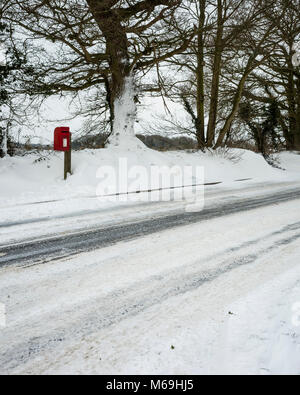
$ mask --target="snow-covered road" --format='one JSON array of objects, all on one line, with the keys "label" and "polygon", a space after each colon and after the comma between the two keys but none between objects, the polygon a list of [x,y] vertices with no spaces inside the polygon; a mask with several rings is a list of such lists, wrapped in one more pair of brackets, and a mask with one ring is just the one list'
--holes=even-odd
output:
[{"label": "snow-covered road", "polygon": [[123,374],[151,373],[164,374],[237,373],[300,373],[300,332],[298,310],[300,299],[300,198],[290,201],[283,201],[247,211],[243,210],[223,216],[143,235],[139,239],[124,240],[110,246],[38,265],[22,267],[10,266],[0,269],[0,302],[6,306],[6,326],[0,329],[0,373],[100,373]]},{"label": "snow-covered road", "polygon": [[[9,246],[0,245],[0,268],[11,265],[25,266],[47,262],[59,258],[65,258],[83,252],[105,247],[117,242],[139,237],[176,227],[208,220],[214,218],[241,212],[260,207],[265,207],[277,203],[294,200],[300,198],[300,188],[288,188],[284,191],[277,190],[275,194],[271,193],[258,197],[253,197],[245,196],[241,199],[235,199],[227,201],[222,200],[210,207],[204,207],[202,211],[190,212],[185,210],[186,205],[181,202],[181,206],[174,205],[173,210],[148,217],[135,218],[131,220],[124,220],[125,216],[121,215],[118,223],[94,227],[82,230],[65,232],[61,235],[53,235],[35,240],[10,244]],[[43,219],[39,222],[43,225]]]}]

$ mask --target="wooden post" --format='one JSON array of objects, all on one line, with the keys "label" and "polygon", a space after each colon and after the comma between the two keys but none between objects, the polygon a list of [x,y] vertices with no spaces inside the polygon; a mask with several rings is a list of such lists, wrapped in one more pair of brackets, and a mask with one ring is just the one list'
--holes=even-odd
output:
[{"label": "wooden post", "polygon": [[71,140],[70,143],[70,150],[64,152],[64,180],[68,179],[67,178],[68,172],[71,176],[72,172],[71,174]]}]

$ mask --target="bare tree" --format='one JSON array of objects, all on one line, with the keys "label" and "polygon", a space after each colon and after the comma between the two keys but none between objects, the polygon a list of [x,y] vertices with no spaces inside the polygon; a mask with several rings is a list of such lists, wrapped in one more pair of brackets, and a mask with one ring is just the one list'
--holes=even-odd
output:
[{"label": "bare tree", "polygon": [[[63,92],[71,92],[76,93],[88,89],[103,86],[106,92],[106,102],[111,114],[112,133],[109,141],[113,144],[121,144],[123,135],[133,136],[133,125],[136,107],[135,98],[135,80],[138,72],[148,70],[154,65],[187,48],[194,33],[193,26],[187,28],[184,36],[177,37],[172,30],[171,25],[177,8],[181,1],[177,0],[145,0],[141,1],[121,0],[9,0],[10,4],[5,14],[5,18],[18,26],[32,43],[36,42],[37,59],[33,58],[33,73],[27,81],[30,85],[32,95],[42,94],[47,95]],[[45,38],[49,43],[46,49],[42,47]]]},{"label": "bare tree", "polygon": [[[279,123],[285,143],[287,149],[300,149],[300,62],[294,61],[298,55],[295,52],[300,41],[300,12],[299,3],[292,0],[286,0],[278,3],[278,7],[285,10],[279,22],[273,35],[275,46],[271,54],[255,72],[251,73],[249,83],[244,91],[245,100],[252,106],[271,104],[274,100],[278,103],[279,111]],[[272,20],[274,15],[270,14],[265,16]]]},{"label": "bare tree", "polygon": [[13,154],[14,150],[12,140],[11,131],[24,117],[22,113],[24,107],[18,98],[15,97],[14,92],[18,87],[19,83],[19,79],[21,75],[27,72],[26,59],[26,48],[22,48],[18,47],[13,39],[14,32],[12,26],[4,22],[1,12],[0,17],[0,158]]},{"label": "bare tree", "polygon": [[[274,33],[285,8],[274,7],[276,1],[238,0],[194,0],[191,7],[185,2],[181,7],[186,11],[186,18],[192,19],[198,25],[197,36],[184,54],[173,57],[167,61],[174,65],[181,73],[176,83],[172,82],[169,89],[169,96],[180,100],[193,120],[199,148],[208,147],[217,148],[224,144],[238,113],[239,106],[246,83],[251,73],[261,65],[272,53],[275,46],[274,39]],[[272,19],[265,18],[270,12],[274,13]]]}]

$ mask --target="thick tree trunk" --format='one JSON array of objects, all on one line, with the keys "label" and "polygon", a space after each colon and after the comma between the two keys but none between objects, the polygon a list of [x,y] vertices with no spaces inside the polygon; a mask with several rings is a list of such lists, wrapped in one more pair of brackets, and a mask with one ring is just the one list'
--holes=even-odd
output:
[{"label": "thick tree trunk", "polygon": [[291,137],[291,135],[288,127],[286,124],[284,117],[280,113],[279,119],[279,123],[283,132],[283,134],[285,141],[285,146],[287,150],[292,150],[293,148],[293,140]]},{"label": "thick tree trunk", "polygon": [[288,81],[286,87],[286,94],[288,106],[288,122],[289,128],[290,140],[292,144],[292,149],[296,149],[297,128],[296,111],[296,96],[293,71],[291,70],[289,73],[288,77]]},{"label": "thick tree trunk", "polygon": [[109,138],[108,143],[115,146],[124,145],[130,146],[128,139],[131,139],[131,144],[135,144],[134,148],[144,146],[134,135],[134,124],[136,113],[136,108],[134,90],[134,75],[130,67],[127,35],[120,18],[117,12],[109,6],[110,0],[105,0],[101,1],[97,0],[86,0],[89,6],[92,14],[100,29],[106,41],[106,53],[109,57],[109,63],[111,75],[111,80],[109,84],[109,94],[110,106],[113,124],[112,132]]},{"label": "thick tree trunk", "polygon": [[224,125],[220,132],[216,143],[214,147],[216,149],[222,145],[225,137],[230,130],[233,121],[239,109],[240,104],[243,92],[247,79],[249,75],[258,65],[263,63],[264,59],[263,57],[254,67],[254,63],[258,54],[259,54],[260,50],[265,38],[269,35],[271,29],[269,28],[260,42],[255,49],[253,53],[249,58],[247,64],[239,82],[233,101],[232,109],[229,115],[226,120]]},{"label": "thick tree trunk", "polygon": [[205,146],[205,127],[204,122],[205,118],[204,99],[204,40],[203,33],[204,35],[205,14],[206,0],[199,0],[200,15],[199,16],[199,24],[197,40],[197,112],[196,131],[197,135],[198,149],[203,149]]},{"label": "thick tree trunk", "polygon": [[296,86],[297,86],[297,104],[296,117],[295,144],[295,149],[300,151],[300,77],[298,74]]},{"label": "thick tree trunk", "polygon": [[109,108],[110,118],[109,117],[110,132],[114,131],[113,130],[114,114],[114,104],[111,97],[112,95],[110,83],[109,78],[105,76],[104,81],[105,88],[106,92],[106,100]]},{"label": "thick tree trunk", "polygon": [[145,148],[145,146],[139,139],[135,137],[134,128],[136,117],[137,108],[135,101],[135,97],[134,76],[130,75],[124,79],[124,84],[123,89],[120,94],[116,98],[114,104],[114,115],[113,130],[107,142],[110,145],[118,147],[122,147],[126,149],[130,149],[135,150],[141,148]]},{"label": "thick tree trunk", "polygon": [[114,101],[122,92],[124,87],[125,79],[129,74],[128,42],[126,33],[120,18],[116,12],[108,6],[109,1],[87,0],[90,10],[104,37],[106,42],[106,53],[109,57],[109,64],[112,77],[111,88],[111,100]]},{"label": "thick tree trunk", "polygon": [[0,158],[7,156],[8,147],[7,146],[7,136],[5,128],[2,128],[0,125]]},{"label": "thick tree trunk", "polygon": [[223,127],[219,134],[218,139],[215,145],[215,149],[221,146],[222,146],[224,139],[226,135],[229,131],[231,127],[233,121],[239,109],[240,103],[242,96],[243,90],[248,76],[250,72],[250,68],[246,70],[239,83],[233,102],[233,104],[231,112],[227,118]]},{"label": "thick tree trunk", "polygon": [[9,152],[8,136],[8,111],[9,111],[7,106],[3,103],[0,109],[0,158],[6,157]]},{"label": "thick tree trunk", "polygon": [[223,25],[223,10],[222,1],[218,0],[218,20],[217,33],[215,45],[215,51],[213,67],[212,83],[211,88],[210,99],[210,103],[209,118],[207,132],[207,146],[210,147],[214,144],[216,125],[218,107],[219,97],[219,86],[221,69],[222,51],[222,42],[224,26]]}]

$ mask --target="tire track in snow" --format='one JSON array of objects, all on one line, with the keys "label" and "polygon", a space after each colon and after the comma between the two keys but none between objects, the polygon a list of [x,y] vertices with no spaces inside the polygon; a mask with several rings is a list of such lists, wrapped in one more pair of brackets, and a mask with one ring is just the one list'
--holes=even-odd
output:
[{"label": "tire track in snow", "polygon": [[117,225],[90,231],[79,232],[75,234],[49,238],[45,240],[18,244],[0,248],[0,268],[12,265],[17,266],[24,266],[33,264],[46,263],[54,259],[67,257],[76,254],[109,246],[121,241],[131,240],[140,237],[180,226],[191,224],[207,220],[250,210],[293,200],[300,199],[300,189],[294,189],[288,191],[279,193],[275,195],[268,195],[264,197],[240,200],[198,212],[179,212],[179,213],[146,220],[138,221],[124,225]]},{"label": "tire track in snow", "polygon": [[[57,329],[43,336],[30,338],[25,342],[13,346],[0,354],[0,373],[10,372],[31,359],[40,355],[44,352],[49,352],[63,348],[75,340],[79,341],[84,337],[134,316],[154,306],[162,303],[169,299],[195,290],[205,284],[211,282],[236,269],[253,263],[258,259],[282,247],[292,243],[300,239],[299,222],[286,226],[279,230],[268,235],[270,240],[269,245],[258,250],[256,254],[247,254],[229,258],[219,262],[218,266],[209,270],[199,270],[202,260],[197,261],[184,269],[190,272],[183,275],[181,270],[175,269],[159,275],[154,275],[129,287],[117,290],[104,297],[92,301],[88,308],[86,304],[76,307],[77,318],[69,320],[67,327]],[[258,240],[244,243],[232,249],[228,249],[219,254],[223,256],[232,252],[236,253],[259,241]],[[272,242],[272,237],[280,235],[284,236],[277,240]],[[286,235],[292,231],[297,233]],[[216,259],[214,255],[210,260]]]}]

